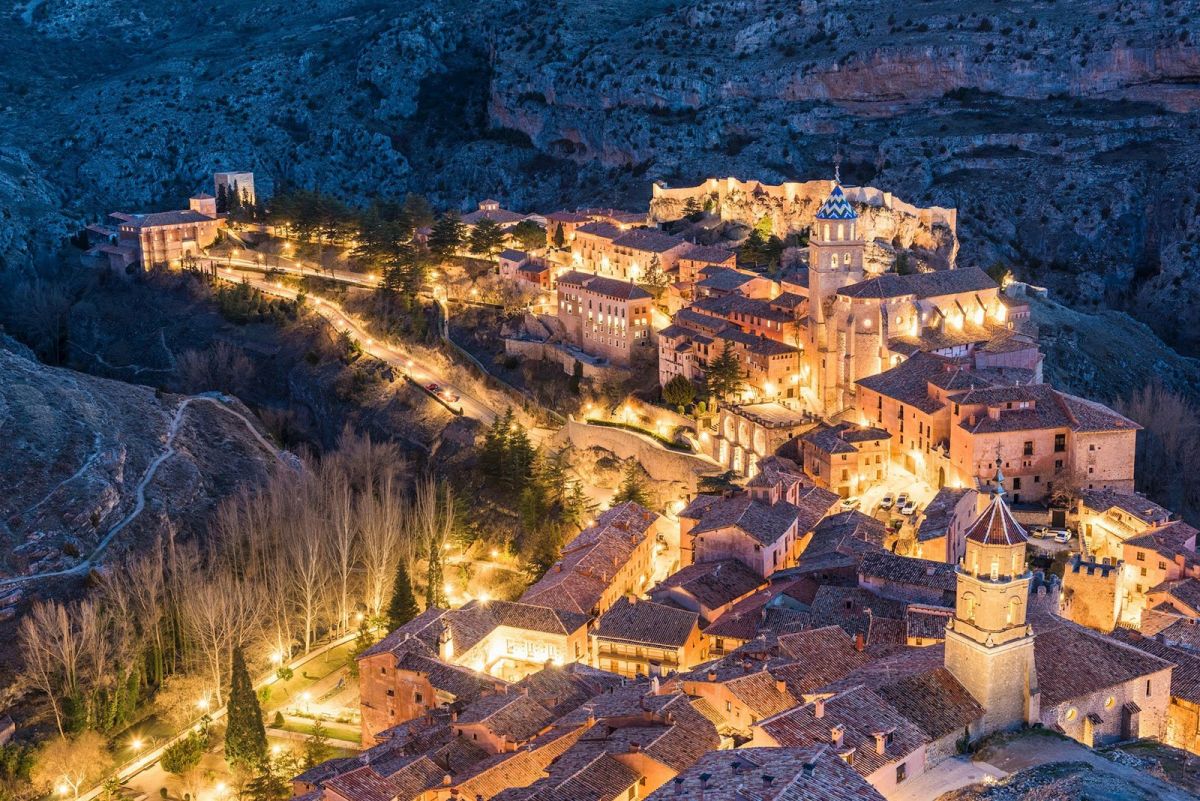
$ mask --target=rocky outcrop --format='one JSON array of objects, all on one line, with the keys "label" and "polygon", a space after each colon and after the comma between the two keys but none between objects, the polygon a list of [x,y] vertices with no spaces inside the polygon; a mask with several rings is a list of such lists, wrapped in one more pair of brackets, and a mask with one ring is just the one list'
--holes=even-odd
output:
[{"label": "rocky outcrop", "polygon": [[262,481],[277,462],[276,452],[252,433],[253,415],[233,399],[193,399],[43,365],[0,342],[0,425],[6,444],[0,451],[0,475],[8,477],[0,500],[0,579],[65,570],[99,561],[98,547],[105,546],[104,556],[150,541],[170,530],[183,537],[198,531],[214,504],[241,486]]}]

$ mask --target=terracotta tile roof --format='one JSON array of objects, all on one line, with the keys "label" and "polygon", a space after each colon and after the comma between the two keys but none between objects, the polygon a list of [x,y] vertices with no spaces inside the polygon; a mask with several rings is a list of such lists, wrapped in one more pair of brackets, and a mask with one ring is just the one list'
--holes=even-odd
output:
[{"label": "terracotta tile roof", "polygon": [[478,209],[462,216],[461,221],[467,225],[476,225],[485,219],[501,224],[509,224],[519,222],[526,219],[528,215],[504,209]]},{"label": "terracotta tile roof", "polygon": [[992,499],[976,520],[972,522],[966,530],[965,539],[987,545],[1014,545],[1027,542],[1028,536],[1023,527],[1015,520],[1003,498],[1003,492],[993,494]]},{"label": "terracotta tile roof", "polygon": [[718,246],[693,245],[680,255],[680,259],[717,264],[724,264],[737,257],[733,250]]},{"label": "terracotta tile roof", "polygon": [[948,622],[953,616],[954,610],[948,607],[940,607],[917,604],[910,604],[906,611],[906,630],[908,638],[919,638],[925,640],[943,640],[945,636],[945,629]]},{"label": "terracotta tile roof", "polygon": [[[964,406],[974,404],[1000,409],[998,417],[983,413],[978,414],[974,423],[966,416],[959,424],[962,429],[976,433],[984,433],[1061,428],[1085,432],[1131,430],[1140,429],[1139,425],[1099,403],[1078,398],[1056,390],[1044,383],[1009,387],[999,387],[970,391],[954,396],[954,400]],[[1018,407],[1023,402],[1026,408]]]},{"label": "terracotta tile roof", "polygon": [[355,801],[410,801],[424,790],[441,783],[446,771],[424,755],[411,758],[402,766],[386,775],[378,774],[379,764],[365,765],[326,781],[323,786],[345,798]]},{"label": "terracotta tile roof", "polygon": [[1200,655],[1200,626],[1195,619],[1187,618],[1177,621],[1160,629],[1157,635],[1160,639],[1170,645],[1195,653]]},{"label": "terracotta tile roof", "polygon": [[393,631],[365,651],[357,658],[362,659],[382,653],[389,652],[401,655],[423,645],[427,649],[423,652],[436,654],[438,639],[441,629],[443,617],[449,610],[431,606],[412,620]]},{"label": "terracotta tile roof", "polygon": [[957,583],[957,576],[954,566],[943,562],[900,556],[887,551],[878,551],[865,555],[858,569],[860,579],[875,579],[886,583],[906,585],[940,592],[954,594]]},{"label": "terracotta tile roof", "polygon": [[795,528],[800,514],[800,508],[785,501],[769,504],[756,500],[747,494],[720,499],[706,508],[703,515],[692,529],[693,536],[734,526],[758,542],[769,545],[775,543]]},{"label": "terracotta tile roof", "polygon": [[934,412],[944,407],[944,402],[930,396],[928,385],[931,379],[945,372],[946,359],[930,354],[918,353],[894,367],[881,373],[857,380],[858,385],[904,404],[928,413]]},{"label": "terracotta tile roof", "polygon": [[653,229],[632,229],[624,232],[613,239],[613,245],[649,253],[663,253],[687,244],[684,239]]},{"label": "terracotta tile roof", "polygon": [[837,295],[854,298],[891,298],[911,295],[918,299],[989,290],[997,287],[995,281],[977,267],[965,267],[958,269],[909,274],[885,273],[839,289]]},{"label": "terracotta tile roof", "polygon": [[696,286],[719,291],[732,292],[761,276],[755,274],[727,267],[704,268],[701,273],[704,277],[696,282]]},{"label": "terracotta tile roof", "polygon": [[871,660],[823,690],[828,693],[861,685],[873,691],[901,715],[922,730],[933,741],[953,732],[959,732],[983,715],[984,710],[944,666],[944,648],[940,645],[925,647],[911,647],[883,657]]},{"label": "terracotta tile roof", "polygon": [[489,676],[464,668],[448,664],[434,657],[422,656],[409,653],[398,659],[397,668],[423,674],[435,689],[452,695],[457,701],[468,703],[479,697],[485,692],[494,688],[499,681]]},{"label": "terracotta tile roof", "polygon": [[646,299],[652,297],[648,292],[631,282],[596,275],[579,271],[572,270],[560,276],[557,280],[558,286],[575,286],[590,292],[621,300],[631,300]]},{"label": "terracotta tile roof", "polygon": [[807,305],[808,299],[801,295],[790,292],[784,292],[769,301],[772,306],[778,309],[786,311],[793,314],[797,308]]},{"label": "terracotta tile roof", "polygon": [[[861,776],[868,776],[886,765],[903,759],[930,741],[930,737],[898,712],[880,696],[862,685],[841,691],[824,701],[822,717],[816,717],[816,705],[811,702],[755,724],[783,747],[810,747],[831,744],[831,728],[840,725],[844,727],[843,748],[853,749],[852,766]],[[883,754],[878,753],[876,732],[884,736]]]},{"label": "terracotta tile roof", "polygon": [[137,229],[204,222],[214,222],[215,218],[192,210],[169,211],[130,215],[128,220],[122,222]]},{"label": "terracotta tile roof", "polygon": [[746,641],[753,639],[764,623],[768,604],[786,594],[788,588],[797,586],[801,581],[795,579],[789,582],[777,582],[738,602],[704,630],[708,638],[723,637]]},{"label": "terracotta tile roof", "polygon": [[529,258],[529,254],[523,251],[509,248],[507,248],[500,251],[497,258],[509,261],[520,262],[524,262]]},{"label": "terracotta tile roof", "polygon": [[524,742],[536,736],[554,720],[552,713],[536,701],[520,693],[510,692],[486,696],[472,703],[462,710],[456,722],[460,725],[481,724],[497,736],[506,735],[516,742]]},{"label": "terracotta tile roof", "polygon": [[698,614],[648,601],[630,602],[628,598],[622,598],[600,618],[593,635],[599,639],[638,643],[675,649],[684,645],[698,625]]},{"label": "terracotta tile roof", "polygon": [[966,494],[978,492],[974,489],[945,487],[938,490],[934,497],[922,511],[921,519],[917,529],[917,540],[922,542],[946,536],[951,525],[954,521],[954,513],[959,503]]},{"label": "terracotta tile roof", "polygon": [[646,797],[646,801],[769,801],[883,801],[883,797],[830,748],[824,745],[811,748],[741,748],[707,753],[690,768]]},{"label": "terracotta tile roof", "polygon": [[1102,514],[1114,509],[1124,512],[1147,524],[1165,524],[1174,514],[1165,508],[1136,493],[1128,493],[1110,489],[1084,489],[1080,491],[1080,499],[1086,507]]},{"label": "terracotta tile roof", "polygon": [[1030,616],[1034,632],[1035,660],[1043,710],[1068,701],[1168,668],[1171,663],[1112,638],[1052,615]]},{"label": "terracotta tile roof", "polygon": [[528,693],[529,697],[549,709],[558,718],[608,689],[623,684],[623,679],[619,675],[589,667],[581,663],[572,663],[564,666],[549,666],[527,676],[514,686],[515,690]]},{"label": "terracotta tile roof", "polygon": [[454,785],[459,791],[461,798],[472,799],[478,794],[491,798],[507,789],[530,785],[544,777],[548,766],[576,743],[584,732],[582,727],[553,729],[530,742],[526,747],[517,751],[498,754],[476,765],[468,775],[456,777]]},{"label": "terracotta tile roof", "polygon": [[1113,636],[1159,658],[1175,664],[1171,681],[1171,696],[1200,705],[1200,654],[1167,644],[1158,638],[1147,638],[1131,630],[1119,628],[1113,631]]},{"label": "terracotta tile roof", "polygon": [[863,634],[870,638],[873,618],[882,618],[903,622],[905,615],[905,603],[883,598],[861,588],[824,585],[819,588],[811,606],[813,626],[839,625],[850,635]]},{"label": "terracotta tile roof", "polygon": [[[702,298],[694,302],[691,307],[704,313],[729,319],[735,315],[742,315],[761,320],[783,323],[793,322],[794,318],[788,312],[776,309],[765,300],[745,297],[737,294],[726,295]],[[740,320],[730,320],[736,325],[746,323]]]},{"label": "terracotta tile roof", "polygon": [[669,595],[669,590],[678,589],[693,597],[706,608],[715,609],[733,602],[763,586],[765,582],[757,573],[735,559],[689,565],[681,569],[656,586],[651,592],[652,597],[660,601]]},{"label": "terracotta tile roof", "polygon": [[530,801],[601,801],[614,801],[619,798],[624,798],[629,789],[639,783],[641,775],[607,754],[600,754],[584,767],[556,786],[537,791],[529,797]]},{"label": "terracotta tile roof", "polygon": [[1181,520],[1152,529],[1125,542],[1127,546],[1149,550],[1172,559],[1182,554],[1187,562],[1196,559],[1197,530]]},{"label": "terracotta tile roof", "polygon": [[858,511],[847,511],[825,517],[813,529],[813,536],[800,558],[801,565],[835,554],[854,557],[856,564],[866,554],[882,548],[887,532],[886,524]]},{"label": "terracotta tile roof", "polygon": [[621,234],[621,230],[611,223],[606,221],[595,221],[580,225],[575,229],[577,233],[591,234],[605,239],[612,240]]},{"label": "terracotta tile roof", "polygon": [[522,601],[588,615],[597,610],[602,596],[609,588],[613,578],[650,534],[660,516],[634,503],[625,503],[614,507],[601,514],[592,526],[581,532],[562,549],[559,560],[533,585],[522,596]]},{"label": "terracotta tile roof", "polygon": [[723,681],[726,688],[759,718],[765,718],[791,708],[801,701],[799,697],[790,692],[785,679],[778,679],[769,671],[764,669]]},{"label": "terracotta tile roof", "polygon": [[1191,577],[1180,580],[1165,582],[1153,588],[1149,593],[1155,601],[1166,600],[1177,608],[1185,609],[1190,614],[1200,613],[1200,580]]}]

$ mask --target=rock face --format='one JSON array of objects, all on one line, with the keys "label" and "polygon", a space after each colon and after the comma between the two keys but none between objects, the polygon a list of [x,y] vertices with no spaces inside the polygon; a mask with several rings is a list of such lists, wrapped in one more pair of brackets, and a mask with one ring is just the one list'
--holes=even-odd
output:
[{"label": "rock face", "polygon": [[0,29],[0,251],[7,262],[21,264],[103,210],[170,207],[207,183],[213,169],[253,169],[265,192],[283,180],[341,193],[353,200],[423,190],[441,204],[467,206],[490,194],[518,209],[607,202],[645,208],[654,180],[681,187],[727,174],[768,183],[828,179],[838,151],[846,183],[885,188],[917,206],[958,208],[959,265],[1011,263],[1019,276],[1050,287],[1077,305],[1116,307],[1131,312],[1184,349],[1200,348],[1200,282],[1193,280],[1200,243],[1200,110],[1199,1],[1090,4],[1084,15],[1071,3],[929,1],[916,6],[894,0],[647,0],[495,0],[385,4],[362,0],[171,3],[155,0],[45,0],[17,5]]},{"label": "rock face", "polygon": [[[253,417],[239,402],[156,394],[153,389],[44,366],[0,340],[0,426],[5,444],[0,451],[0,475],[7,477],[0,504],[0,579],[85,567],[98,546],[106,545],[105,556],[166,533],[170,525],[182,537],[196,531],[213,505],[241,485],[261,482],[276,462],[276,454],[248,428]],[[118,532],[105,544],[114,527]]]}]

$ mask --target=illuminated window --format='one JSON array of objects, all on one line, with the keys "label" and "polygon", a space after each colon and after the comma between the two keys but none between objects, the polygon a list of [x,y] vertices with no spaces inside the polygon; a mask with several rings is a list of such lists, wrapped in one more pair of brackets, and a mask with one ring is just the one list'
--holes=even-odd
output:
[{"label": "illuminated window", "polygon": [[1067,721],[1071,721],[1075,720],[1078,715],[1078,710],[1073,707],[1068,709],[1065,718]]}]

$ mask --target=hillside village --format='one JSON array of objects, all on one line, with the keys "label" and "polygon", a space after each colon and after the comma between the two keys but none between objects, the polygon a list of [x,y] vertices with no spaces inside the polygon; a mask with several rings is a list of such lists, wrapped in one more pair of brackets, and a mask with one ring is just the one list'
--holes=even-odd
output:
[{"label": "hillside village", "polygon": [[[1200,754],[1197,530],[1133,490],[1137,424],[1106,406],[1047,385],[1030,303],[1043,289],[957,265],[956,210],[915,207],[879,188],[844,186],[835,179],[769,186],[730,178],[679,189],[656,185],[646,213],[604,209],[519,213],[490,198],[461,218],[462,240],[481,229],[491,232],[490,272],[523,299],[502,343],[508,358],[549,363],[576,381],[648,376],[656,395],[561,411],[569,440],[605,441],[614,452],[636,452],[650,477],[677,489],[671,497],[605,503],[519,598],[464,597],[458,606],[430,606],[356,656],[361,753],[325,762],[293,778],[293,796],[311,801],[554,801],[898,798],[949,760],[998,734],[1035,725],[1090,747],[1146,738]],[[230,248],[230,233],[290,239],[286,230],[229,216],[230,191],[219,176],[215,196],[197,195],[185,211],[115,215],[90,229],[85,263],[124,276],[163,268],[195,270],[269,293],[290,292],[278,278],[303,265],[268,267]],[[745,244],[712,235],[733,225],[769,233],[783,252],[766,267],[751,263]],[[462,388],[433,381],[428,392],[457,414],[475,415]],[[544,231],[544,246],[522,247],[513,229],[532,224]],[[457,293],[449,274],[428,291],[446,309]],[[242,172],[233,196],[253,206],[253,177]],[[344,272],[330,279],[370,288],[378,277]]]}]

